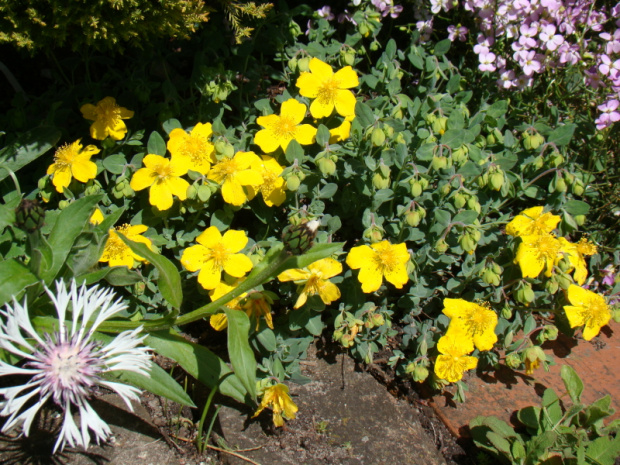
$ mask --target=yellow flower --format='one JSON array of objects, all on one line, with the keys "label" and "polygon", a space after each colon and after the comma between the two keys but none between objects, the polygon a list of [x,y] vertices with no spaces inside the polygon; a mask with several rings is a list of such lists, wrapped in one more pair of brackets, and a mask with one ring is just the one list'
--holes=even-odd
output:
[{"label": "yellow flower", "polygon": [[152,250],[152,242],[147,238],[140,235],[149,228],[144,225],[130,225],[126,224],[109,230],[109,235],[105,245],[104,250],[99,262],[108,262],[109,267],[118,266],[125,266],[132,269],[136,264],[136,261],[145,262],[144,258],[134,253],[122,240],[117,233],[121,234],[127,238],[133,241],[145,244]]},{"label": "yellow flower", "polygon": [[369,245],[371,246],[364,245],[352,248],[347,256],[346,263],[353,269],[360,269],[358,279],[362,284],[362,290],[366,293],[370,293],[378,290],[381,285],[383,277],[389,282],[399,289],[409,280],[406,265],[410,258],[409,253],[404,243],[392,245],[386,240],[380,242]]},{"label": "yellow flower", "polygon": [[173,158],[178,157],[186,157],[190,159],[189,169],[204,175],[208,173],[212,163],[216,161],[214,154],[214,146],[210,141],[213,132],[211,123],[198,123],[189,134],[184,130],[180,128],[175,128],[170,132],[167,147]]},{"label": "yellow flower", "polygon": [[181,262],[186,269],[191,272],[199,271],[198,280],[203,287],[210,290],[215,289],[220,283],[222,270],[232,277],[241,278],[254,267],[249,257],[239,252],[246,246],[248,239],[244,231],[228,230],[223,236],[215,226],[211,226],[198,236],[196,240],[198,244],[185,249],[182,254]]},{"label": "yellow flower", "polygon": [[308,296],[319,295],[323,302],[327,305],[340,298],[341,294],[337,286],[328,280],[341,273],[342,269],[341,263],[334,259],[330,258],[326,258],[317,261],[311,264],[305,269],[289,269],[280,274],[278,278],[281,282],[294,281],[296,284],[304,286],[294,306],[295,309],[299,308],[305,304]]},{"label": "yellow flower", "polygon": [[251,166],[255,165],[261,161],[256,154],[251,152],[237,152],[233,158],[225,157],[223,158],[213,166],[207,177],[221,185],[222,185],[222,195],[225,202],[235,206],[240,206],[248,200],[248,195],[244,189],[244,186],[251,186],[255,187],[263,184],[263,179],[260,173]]},{"label": "yellow flower", "polygon": [[[216,300],[232,291],[238,284],[245,279],[240,279],[231,284],[223,281],[217,284],[215,288],[208,292],[212,301]],[[221,331],[227,328],[227,316],[224,312],[211,315],[210,320],[210,325],[217,331]],[[240,303],[243,298],[248,294],[244,293],[239,296],[229,301],[225,307],[235,310],[242,310]]]},{"label": "yellow flower", "polygon": [[355,115],[351,115],[346,117],[340,126],[330,129],[330,135],[329,144],[333,144],[344,141],[350,137],[351,123],[355,119]]},{"label": "yellow flower", "polygon": [[252,164],[252,169],[260,174],[264,182],[258,186],[248,186],[248,199],[253,199],[259,191],[262,193],[263,200],[267,206],[280,206],[286,199],[286,195],[285,188],[286,182],[280,175],[284,169],[273,157],[267,155],[263,155],[261,160],[255,160]]},{"label": "yellow flower", "polygon": [[130,182],[130,186],[133,190],[138,191],[149,187],[149,200],[150,204],[163,211],[169,209],[173,204],[173,195],[175,195],[181,200],[185,200],[187,196],[187,190],[190,184],[180,177],[186,174],[189,168],[189,159],[185,157],[168,159],[158,155],[148,154],[143,159],[144,168],[141,168],[135,172]]},{"label": "yellow flower", "polygon": [[546,268],[545,275],[549,278],[552,274],[554,265],[557,263],[560,257],[560,242],[556,237],[550,234],[542,234],[540,235],[534,235],[522,236],[522,241],[518,248],[515,261],[520,267],[524,278],[534,278],[538,276],[542,270]]},{"label": "yellow flower", "polygon": [[560,251],[567,254],[570,265],[574,268],[574,272],[573,277],[576,283],[580,285],[584,284],[587,277],[587,265],[584,257],[598,253],[596,245],[589,242],[586,238],[582,238],[578,243],[572,243],[563,238],[559,238],[561,249]]},{"label": "yellow flower", "polygon": [[54,155],[54,163],[48,167],[47,174],[52,176],[52,182],[58,192],[62,193],[69,185],[73,177],[83,183],[95,178],[97,173],[97,167],[95,163],[90,160],[91,156],[100,152],[98,148],[93,145],[88,145],[83,149],[80,143],[81,139],[70,144],[66,144],[58,148]]},{"label": "yellow flower", "polygon": [[104,217],[102,211],[98,208],[96,208],[96,209],[91,216],[89,220],[90,223],[96,226],[100,224],[104,219]]},{"label": "yellow flower", "polygon": [[440,338],[437,344],[437,348],[441,355],[437,357],[434,368],[435,373],[439,378],[444,379],[450,382],[456,382],[462,379],[464,371],[477,368],[478,358],[467,355],[473,351],[473,343],[471,338],[466,334],[456,331],[448,332]]},{"label": "yellow flower", "polygon": [[254,141],[265,153],[272,153],[280,147],[285,151],[291,140],[295,140],[302,145],[308,145],[313,143],[316,135],[317,129],[308,124],[300,124],[306,115],[306,106],[294,99],[290,99],[282,103],[280,116],[274,114],[260,117],[257,118],[257,123],[264,128],[258,131],[255,136]]},{"label": "yellow flower", "polygon": [[316,58],[312,58],[309,64],[310,72],[302,72],[295,85],[300,89],[300,95],[315,99],[310,106],[310,112],[314,118],[329,117],[335,108],[339,115],[348,116],[354,114],[356,100],[354,95],[349,89],[359,86],[358,76],[351,66],[347,66],[334,73],[331,66]]},{"label": "yellow flower", "polygon": [[496,313],[489,309],[477,304],[460,299],[455,299],[445,298],[443,313],[451,318],[448,333],[456,331],[466,335],[471,338],[475,346],[478,350],[485,351],[491,350],[493,346],[497,341],[497,337],[494,331],[498,321]]},{"label": "yellow flower", "polygon": [[609,323],[611,316],[611,312],[603,296],[597,294],[593,292],[571,283],[567,292],[569,301],[572,305],[563,306],[571,328],[585,325],[583,332],[583,338],[588,341],[597,335],[602,327]]},{"label": "yellow flower", "polygon": [[543,213],[544,206],[537,206],[525,210],[518,215],[511,221],[507,224],[506,229],[507,234],[514,236],[518,236],[541,235],[551,233],[555,228],[562,218],[549,212]]},{"label": "yellow flower", "polygon": [[85,119],[96,121],[90,127],[91,138],[99,140],[103,140],[108,136],[116,140],[122,140],[127,132],[126,124],[121,120],[134,117],[134,112],[117,105],[114,97],[106,97],[95,105],[91,104],[85,104],[79,109]]},{"label": "yellow flower", "polygon": [[273,412],[273,422],[276,427],[280,427],[284,425],[283,417],[288,420],[295,419],[298,408],[289,395],[289,388],[285,385],[280,383],[267,388],[264,391],[261,403],[253,418],[259,415],[265,408],[270,407]]},{"label": "yellow flower", "polygon": [[534,371],[540,367],[540,361],[539,359],[531,360],[527,357],[524,362],[525,364],[525,373],[526,375],[530,375],[534,373]]}]

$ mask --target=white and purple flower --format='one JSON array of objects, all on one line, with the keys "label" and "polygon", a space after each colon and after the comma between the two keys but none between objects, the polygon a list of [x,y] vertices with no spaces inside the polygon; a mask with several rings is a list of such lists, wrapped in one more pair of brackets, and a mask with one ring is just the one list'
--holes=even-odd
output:
[{"label": "white and purple flower", "polygon": [[[80,445],[87,449],[90,442],[90,431],[95,437],[96,442],[107,439],[111,434],[110,428],[93,409],[88,401],[94,387],[99,386],[115,391],[133,411],[130,400],[137,400],[140,390],[132,386],[104,379],[101,375],[110,371],[128,370],[147,376],[151,365],[149,349],[141,345],[146,335],[140,335],[141,328],[123,332],[106,344],[101,343],[92,336],[103,321],[126,308],[119,298],[115,301],[112,289],[100,289],[96,286],[88,288],[84,285],[79,288],[73,279],[68,290],[63,281],[56,282],[56,294],[45,288],[56,309],[59,324],[58,331],[41,337],[32,325],[26,303],[21,304],[14,300],[12,306],[7,304],[5,310],[0,310],[0,348],[22,359],[24,363],[19,368],[0,360],[0,376],[11,375],[25,375],[30,377],[25,384],[0,388],[0,416],[8,417],[2,429],[3,434],[18,426],[26,437],[37,413],[49,399],[62,409],[64,416],[63,423],[53,451],[61,450],[68,444],[72,446]],[[80,426],[76,425],[73,416],[72,407],[80,413]]]}]

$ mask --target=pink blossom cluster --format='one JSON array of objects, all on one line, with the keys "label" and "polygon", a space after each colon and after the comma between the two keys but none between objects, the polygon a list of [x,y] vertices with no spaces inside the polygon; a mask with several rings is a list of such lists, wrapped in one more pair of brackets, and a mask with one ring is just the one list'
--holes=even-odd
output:
[{"label": "pink blossom cluster", "polygon": [[[533,85],[536,75],[571,65],[579,67],[582,71],[585,83],[591,89],[601,89],[600,94],[605,94],[598,105],[599,115],[595,122],[600,131],[620,119],[620,2],[612,7],[597,8],[594,0],[461,0],[463,8],[473,16],[477,27],[474,51],[479,57],[479,70],[498,74],[497,85],[504,89],[514,88],[522,90]],[[428,40],[433,29],[433,17],[426,9],[427,14],[417,13],[421,18],[416,24],[423,40]],[[458,6],[458,0],[429,0],[431,14],[450,11]],[[450,40],[466,41],[469,30],[460,24],[448,26],[448,36]]]}]

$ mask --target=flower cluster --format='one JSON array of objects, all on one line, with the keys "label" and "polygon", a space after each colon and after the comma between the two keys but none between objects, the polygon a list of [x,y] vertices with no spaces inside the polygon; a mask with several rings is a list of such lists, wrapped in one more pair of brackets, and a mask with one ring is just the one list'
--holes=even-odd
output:
[{"label": "flower cluster", "polygon": [[481,351],[489,351],[497,341],[497,337],[494,331],[498,321],[496,313],[485,306],[459,299],[445,298],[443,313],[450,318],[450,323],[446,334],[439,339],[437,346],[439,353],[435,363],[435,374],[441,379],[451,382],[456,382],[462,379],[464,372],[477,367],[478,359],[471,355],[475,348]]},{"label": "flower cluster", "polygon": [[[110,380],[104,376],[109,372],[128,370],[148,377],[151,364],[149,349],[141,345],[146,335],[140,335],[141,328],[123,332],[106,344],[99,342],[93,334],[106,319],[127,308],[120,300],[114,301],[114,293],[109,290],[83,286],[79,288],[73,279],[68,290],[62,280],[56,283],[56,294],[46,288],[47,293],[55,307],[59,324],[58,330],[42,338],[32,325],[27,305],[15,301],[0,313],[0,348],[25,362],[20,368],[0,360],[0,376],[15,375],[28,376],[29,380],[24,384],[0,388],[0,415],[8,417],[2,429],[4,434],[18,425],[26,437],[39,410],[50,400],[63,411],[63,423],[53,451],[61,450],[67,445],[88,447],[90,440],[89,430],[93,433],[97,442],[107,439],[111,434],[110,428],[97,414],[88,401],[94,387],[101,386],[117,393],[132,411],[131,401],[139,399],[139,390],[132,386]],[[81,416],[80,426],[76,425],[72,415],[75,408]]]},{"label": "flower cluster", "polygon": [[596,246],[583,237],[578,243],[572,243],[562,237],[558,238],[554,235],[553,231],[562,218],[544,211],[544,207],[536,206],[525,210],[515,217],[506,227],[506,232],[521,239],[514,262],[519,265],[524,278],[537,278],[544,269],[546,277],[551,277],[561,261],[564,273],[573,271],[573,280],[583,286],[587,277],[587,265],[584,257],[595,254],[597,250]]}]

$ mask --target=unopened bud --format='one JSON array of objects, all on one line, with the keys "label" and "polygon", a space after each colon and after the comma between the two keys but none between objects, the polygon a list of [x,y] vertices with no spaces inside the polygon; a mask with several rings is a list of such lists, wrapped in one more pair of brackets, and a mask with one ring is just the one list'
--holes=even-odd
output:
[{"label": "unopened bud", "polygon": [[314,238],[318,229],[320,222],[315,220],[294,225],[289,225],[284,229],[282,237],[285,248],[288,252],[294,255],[300,255],[306,252],[312,247]]}]

